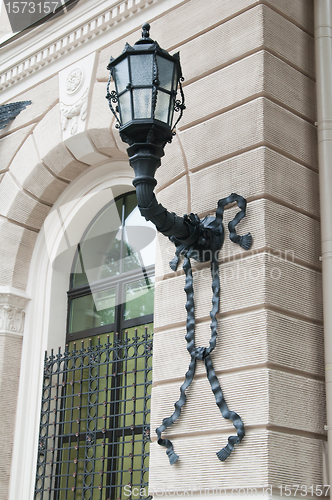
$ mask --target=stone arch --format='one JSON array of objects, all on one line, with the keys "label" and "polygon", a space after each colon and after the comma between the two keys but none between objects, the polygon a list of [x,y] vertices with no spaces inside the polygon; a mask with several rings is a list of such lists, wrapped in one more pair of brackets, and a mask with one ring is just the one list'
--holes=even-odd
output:
[{"label": "stone arch", "polygon": [[[12,137],[20,131],[16,131],[2,139],[2,150],[7,153],[9,166],[0,178],[0,214],[4,219],[0,221],[0,255],[2,256],[3,272],[0,278],[0,285],[16,287],[21,290],[26,289],[30,260],[37,236],[52,206],[70,183],[88,169],[94,168],[94,163],[84,163],[76,159],[63,141],[61,127],[60,104],[58,103],[49,109],[45,115],[35,124],[29,126],[28,132],[18,150],[11,147]],[[91,139],[97,153],[101,153],[103,162],[116,159],[126,160],[125,145],[119,144],[114,140],[111,130],[113,119],[107,105],[106,99],[100,99],[105,92],[105,84],[97,82],[91,96],[89,107],[89,117],[87,123],[87,132],[78,138],[78,144],[84,149],[84,141]],[[5,150],[7,142],[9,152]]]},{"label": "stone arch", "polygon": [[[39,423],[40,394],[44,352],[52,347],[64,345],[65,339],[66,311],[66,294],[73,253],[73,247],[79,240],[87,224],[102,207],[111,199],[131,189],[133,174],[128,162],[120,161],[112,161],[88,170],[73,181],[55,203],[45,221],[37,239],[31,260],[27,291],[30,301],[27,308],[22,353],[20,384],[16,417],[16,428],[13,454],[10,491],[10,499],[33,495]],[[62,268],[54,267],[55,258],[68,250],[68,256],[62,262]]]}]

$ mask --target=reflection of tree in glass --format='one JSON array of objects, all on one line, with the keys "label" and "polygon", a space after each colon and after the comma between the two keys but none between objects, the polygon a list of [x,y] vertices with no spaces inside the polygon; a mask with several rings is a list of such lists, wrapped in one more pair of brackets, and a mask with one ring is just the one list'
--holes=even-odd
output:
[{"label": "reflection of tree in glass", "polygon": [[[125,241],[115,240],[111,249],[106,255],[104,264],[102,266],[101,280],[102,279],[109,276],[117,275],[124,271],[127,272],[141,267],[141,264],[137,255],[131,246]],[[124,261],[125,269],[120,270],[120,266],[121,256]]]},{"label": "reflection of tree in glass", "polygon": [[146,315],[153,313],[154,301],[154,284],[151,278],[146,277],[143,279],[127,284],[126,289],[126,301],[125,308],[124,319],[129,319]]},{"label": "reflection of tree in glass", "polygon": [[108,308],[110,309],[105,309],[97,312],[96,314],[99,316],[100,320],[100,325],[97,326],[102,326],[106,325],[113,324],[115,319],[115,313],[114,308]]}]

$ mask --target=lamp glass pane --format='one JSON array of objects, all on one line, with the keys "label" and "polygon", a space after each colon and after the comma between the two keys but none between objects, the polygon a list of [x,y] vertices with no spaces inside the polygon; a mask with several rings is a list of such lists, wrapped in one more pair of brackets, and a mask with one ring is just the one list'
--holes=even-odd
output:
[{"label": "lamp glass pane", "polygon": [[138,119],[151,118],[152,108],[152,88],[147,89],[133,89],[134,114],[134,119]]},{"label": "lamp glass pane", "polygon": [[156,59],[157,59],[158,74],[159,84],[160,87],[165,89],[171,92],[172,88],[173,72],[174,64],[173,62],[157,55]]},{"label": "lamp glass pane", "polygon": [[125,89],[129,82],[128,60],[127,58],[126,58],[116,65],[114,68],[115,73],[114,78],[116,84],[117,92],[118,94],[125,90]]},{"label": "lamp glass pane", "polygon": [[132,119],[130,91],[125,91],[119,98],[119,106],[121,118],[121,123],[124,124]]},{"label": "lamp glass pane", "polygon": [[131,78],[131,82],[133,86],[137,86],[152,85],[153,73],[153,54],[139,54],[135,55],[131,55],[130,58]]},{"label": "lamp glass pane", "polygon": [[179,77],[177,67],[175,67],[173,83],[173,88],[172,91],[173,89],[176,93],[177,90]]},{"label": "lamp glass pane", "polygon": [[155,113],[155,118],[165,123],[168,123],[169,106],[170,102],[170,95],[158,90],[156,106]]}]

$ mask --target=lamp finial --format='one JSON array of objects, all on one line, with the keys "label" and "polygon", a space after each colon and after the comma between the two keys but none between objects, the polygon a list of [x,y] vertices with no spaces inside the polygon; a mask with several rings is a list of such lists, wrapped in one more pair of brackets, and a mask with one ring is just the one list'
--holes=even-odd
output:
[{"label": "lamp finial", "polygon": [[150,25],[148,23],[144,23],[142,27],[142,38],[145,38],[146,39],[150,37],[150,32],[149,34],[150,29]]}]

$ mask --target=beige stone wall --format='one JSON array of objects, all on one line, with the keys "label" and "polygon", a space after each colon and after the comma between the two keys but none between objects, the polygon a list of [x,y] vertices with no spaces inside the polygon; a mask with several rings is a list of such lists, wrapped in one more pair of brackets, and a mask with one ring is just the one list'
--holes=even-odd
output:
[{"label": "beige stone wall", "polygon": [[0,433],[2,445],[0,475],[0,482],[1,486],[0,497],[1,500],[7,500],[8,496],[8,489],[11,465],[12,447],[14,435],[13,417],[16,412],[16,398],[12,396],[17,394],[19,383],[19,371],[22,343],[22,336],[16,336],[8,334],[0,334],[0,396],[1,400],[0,411],[0,418],[1,424]]},{"label": "beige stone wall", "polygon": [[[166,14],[155,23],[153,35],[162,43],[180,50],[187,108],[174,143],[166,148],[166,155],[158,172],[158,199],[180,214],[191,211],[203,216],[215,212],[217,200],[235,191],[248,199],[247,217],[238,227],[241,234],[251,231],[254,239],[253,249],[246,253],[227,239],[220,255],[221,301],[218,317],[218,345],[213,354],[214,365],[229,408],[241,414],[246,427],[246,437],[225,463],[219,462],[215,453],[226,444],[234,429],[220,414],[206,378],[204,365],[199,363],[181,418],[162,435],[171,439],[180,458],[177,464],[170,466],[164,449],[158,445],[152,431],[150,486],[152,490],[191,488],[217,488],[278,486],[287,483],[322,484],[322,443],[325,439],[325,424],[319,213],[317,151],[315,121],[315,93],[312,24],[312,3],[307,1],[289,2],[211,2],[211,9],[203,9],[203,2],[188,2],[172,14],[175,28]],[[186,350],[184,274],[179,270],[175,275],[167,265],[173,254],[173,246],[160,236],[161,258],[157,263],[157,276],[152,414],[152,430],[173,412],[190,358]],[[208,265],[196,265],[194,276],[197,345],[207,345],[210,335],[211,283]],[[226,224],[237,212],[231,207],[224,216]],[[196,16],[189,16],[189,10],[195,3],[197,10]]]},{"label": "beige stone wall", "polygon": [[[159,237],[160,250],[156,266],[157,284],[156,294],[150,483],[151,489],[262,487],[272,484],[322,484],[322,444],[325,438],[323,354],[317,148],[316,142],[313,43],[313,8],[311,0],[208,0],[188,0],[153,21],[151,35],[165,48],[174,52],[180,50],[187,108],[173,143],[166,146],[166,154],[157,175],[158,200],[181,215],[193,211],[201,217],[215,212],[218,200],[235,191],[248,199],[247,216],[237,228],[240,235],[250,231],[254,239],[252,251],[245,252],[227,239],[220,256],[221,302],[218,317],[218,345],[213,354],[213,362],[229,407],[241,415],[246,427],[246,437],[225,463],[219,462],[215,453],[226,444],[228,435],[235,430],[220,414],[200,362],[180,420],[164,435],[171,436],[180,459],[176,465],[170,466],[164,449],[157,445],[154,430],[173,410],[189,361],[184,338],[186,316],[183,272],[172,273],[168,265],[175,249],[165,237]],[[0,285],[26,290],[30,261],[37,235],[52,205],[70,182],[91,166],[76,159],[62,141],[58,78],[55,76],[20,95],[18,100],[33,101],[0,135],[1,158],[0,177]],[[123,50],[124,42],[135,43],[138,30],[101,49],[88,103],[87,132],[95,149],[109,159],[124,158],[124,146],[119,140],[105,97],[106,66],[111,55],[116,56]],[[207,345],[210,333],[211,284],[208,265],[196,265],[194,275],[197,327],[197,345]],[[7,414],[3,430],[8,436],[3,454],[10,463],[15,411],[14,405]],[[19,359],[16,355],[13,364],[14,375],[6,389],[16,395]],[[225,212],[225,227],[237,211],[233,206]],[[10,345],[4,341],[0,347],[0,359],[4,359]],[[8,483],[8,468],[3,472],[4,496]]]}]

